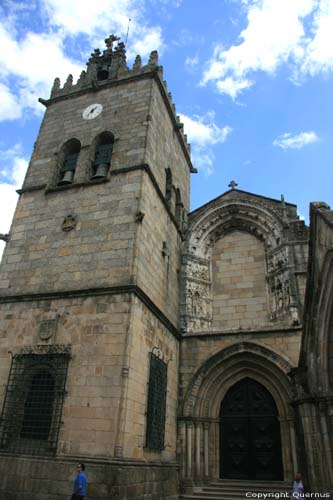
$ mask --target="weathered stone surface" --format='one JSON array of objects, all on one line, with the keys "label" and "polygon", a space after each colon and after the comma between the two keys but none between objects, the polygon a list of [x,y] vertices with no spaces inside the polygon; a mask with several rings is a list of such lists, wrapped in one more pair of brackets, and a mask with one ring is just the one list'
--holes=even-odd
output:
[{"label": "weathered stone surface", "polygon": [[[74,464],[79,460],[86,462],[89,485],[87,499],[177,499],[179,490],[220,477],[224,458],[220,456],[221,428],[221,405],[230,388],[249,377],[268,390],[276,404],[280,434],[284,479],[290,481],[300,462],[294,429],[302,422],[300,441],[314,468],[310,483],[319,489],[333,476],[329,458],[333,426],[331,398],[333,343],[329,334],[331,326],[331,284],[332,214],[324,204],[313,206],[309,276],[306,284],[308,256],[308,229],[298,217],[295,205],[233,189],[189,214],[189,175],[192,170],[188,145],[162,75],[155,51],[145,66],[138,57],[132,70],[127,68],[125,47],[110,35],[105,52],[95,50],[76,84],[70,75],[62,88],[56,79],[29,166],[2,261],[0,281],[0,400],[4,401],[12,356],[24,349],[34,353],[46,346],[68,345],[71,352],[56,453],[42,457],[13,456],[4,448],[0,453],[0,500],[62,500],[70,495]],[[167,365],[167,381],[164,449],[160,451],[146,448],[147,409],[150,354],[158,351]],[[108,132],[114,140],[112,158],[104,179],[91,180],[96,147],[102,132]],[[64,145],[74,138],[81,146],[71,185],[57,185],[64,160]],[[306,291],[306,328],[300,367],[297,371],[301,342],[304,295]],[[96,118],[84,121],[82,111],[96,103],[103,106]],[[298,406],[298,421],[293,406]]]}]

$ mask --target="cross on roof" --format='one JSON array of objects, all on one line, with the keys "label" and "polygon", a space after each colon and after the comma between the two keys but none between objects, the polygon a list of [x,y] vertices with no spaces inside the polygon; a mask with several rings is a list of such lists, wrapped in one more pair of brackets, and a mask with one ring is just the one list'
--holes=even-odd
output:
[{"label": "cross on roof", "polygon": [[105,39],[105,43],[107,47],[107,48],[112,49],[113,43],[113,42],[118,41],[121,39],[112,33],[108,38]]},{"label": "cross on roof", "polygon": [[233,189],[237,186],[239,185],[233,180],[228,184],[228,188],[229,186],[232,190]]}]

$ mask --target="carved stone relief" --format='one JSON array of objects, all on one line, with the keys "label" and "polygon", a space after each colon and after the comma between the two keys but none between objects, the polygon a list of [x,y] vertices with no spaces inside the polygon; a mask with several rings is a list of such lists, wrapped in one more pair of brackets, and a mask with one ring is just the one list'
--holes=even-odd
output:
[{"label": "carved stone relief", "polygon": [[185,295],[185,314],[186,318],[184,320],[187,330],[191,331],[199,329],[206,329],[211,325],[212,317],[212,305],[210,279],[209,274],[208,261],[201,261],[197,259],[189,259],[186,264],[185,269],[186,282]]},{"label": "carved stone relief", "polygon": [[299,324],[299,314],[297,304],[294,303],[293,299],[292,280],[294,276],[292,272],[289,254],[289,246],[284,246],[270,253],[267,257],[267,264],[269,289],[271,296],[271,321],[286,321],[294,325]]}]

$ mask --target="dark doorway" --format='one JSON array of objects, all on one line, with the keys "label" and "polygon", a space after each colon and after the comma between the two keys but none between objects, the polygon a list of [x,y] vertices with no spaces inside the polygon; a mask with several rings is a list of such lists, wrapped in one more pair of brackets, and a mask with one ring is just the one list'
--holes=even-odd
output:
[{"label": "dark doorway", "polygon": [[259,383],[249,378],[245,378],[230,388],[221,404],[220,419],[220,474],[222,478],[235,479],[270,480],[283,480],[281,450],[280,429],[277,408],[274,399],[266,388]]}]

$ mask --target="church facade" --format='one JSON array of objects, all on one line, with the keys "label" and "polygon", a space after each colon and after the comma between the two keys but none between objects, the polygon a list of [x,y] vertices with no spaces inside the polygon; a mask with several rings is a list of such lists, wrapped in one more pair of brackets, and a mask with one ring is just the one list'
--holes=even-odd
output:
[{"label": "church facade", "polygon": [[[69,495],[75,462],[86,462],[89,485],[87,499],[176,499],[198,486],[220,479],[290,483],[296,471],[302,470],[310,488],[322,491],[332,486],[332,319],[331,288],[332,215],[327,205],[313,205],[310,231],[298,217],[296,205],[239,190],[231,182],[231,189],[195,211],[189,213],[191,163],[190,148],[154,51],[145,66],[138,55],[131,70],[127,65],[124,45],[110,36],[103,52],[95,50],[76,84],[70,75],[63,87],[56,78],[49,100],[41,100],[46,110],[19,199],[0,268],[0,398],[2,405],[0,428],[0,499],[61,500]],[[320,324],[313,320],[323,308]]]}]

